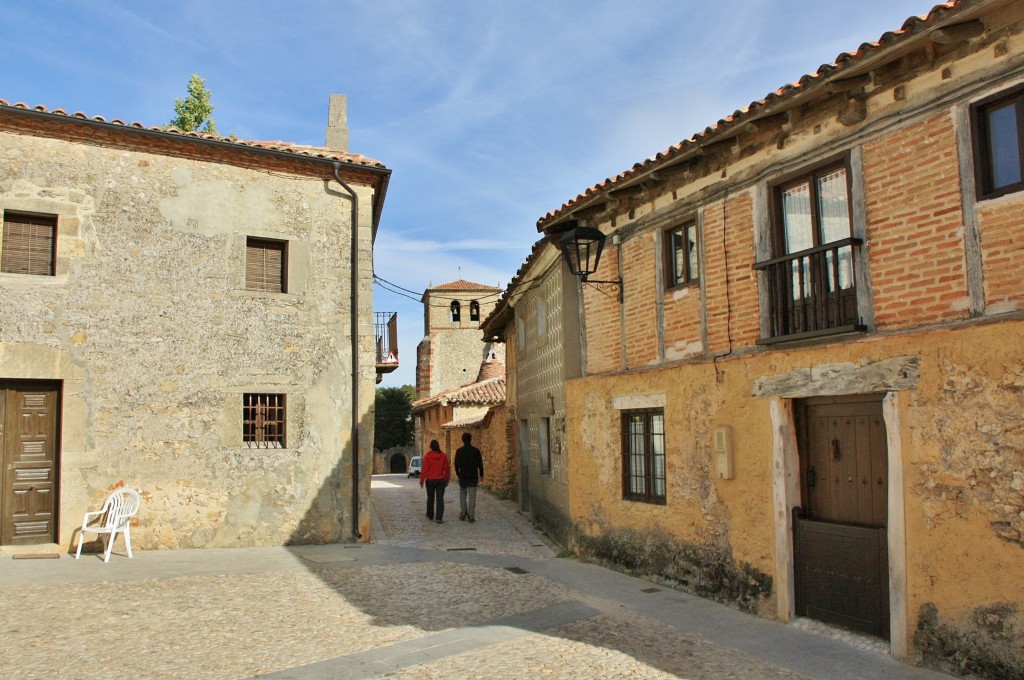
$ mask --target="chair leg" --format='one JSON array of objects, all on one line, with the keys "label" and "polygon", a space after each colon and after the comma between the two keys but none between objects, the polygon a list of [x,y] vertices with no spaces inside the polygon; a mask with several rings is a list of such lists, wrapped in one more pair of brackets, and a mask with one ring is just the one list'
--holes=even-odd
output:
[{"label": "chair leg", "polygon": [[84,526],[83,530],[79,532],[77,550],[75,555],[75,559],[79,559],[80,557],[83,541],[84,533]]},{"label": "chair leg", "polygon": [[130,537],[130,530],[127,526],[122,533],[124,537],[126,545],[128,557],[131,558],[133,557],[131,546]]},{"label": "chair leg", "polygon": [[109,561],[110,554],[113,546],[116,535],[116,532],[111,532],[108,537],[104,554],[104,561],[105,563]]}]

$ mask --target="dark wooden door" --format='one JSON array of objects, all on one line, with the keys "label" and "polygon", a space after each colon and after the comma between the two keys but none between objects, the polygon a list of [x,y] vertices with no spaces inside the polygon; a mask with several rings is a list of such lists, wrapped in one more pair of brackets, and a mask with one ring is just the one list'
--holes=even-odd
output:
[{"label": "dark wooden door", "polygon": [[886,435],[880,395],[810,399],[799,402],[796,412],[800,462],[802,507],[797,509],[794,520],[794,568],[796,579],[796,614],[889,638],[888,565],[886,525],[888,492]]},{"label": "dark wooden door", "polygon": [[2,466],[0,470],[0,545],[47,543],[56,541],[56,523],[57,465],[60,400],[60,384],[49,382],[0,381],[0,447],[2,451]]}]

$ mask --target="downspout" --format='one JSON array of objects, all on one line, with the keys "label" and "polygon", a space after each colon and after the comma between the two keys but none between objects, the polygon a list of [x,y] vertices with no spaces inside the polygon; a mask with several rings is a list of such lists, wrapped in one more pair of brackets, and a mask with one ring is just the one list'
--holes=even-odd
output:
[{"label": "downspout", "polygon": [[351,295],[350,321],[351,325],[351,393],[352,478],[352,537],[357,540],[362,538],[359,528],[359,448],[360,443],[359,430],[359,356],[358,352],[359,336],[358,330],[359,308],[359,267],[358,263],[359,243],[358,195],[340,176],[339,171],[341,163],[333,163],[333,177],[351,196],[351,222],[352,226],[350,279]]}]

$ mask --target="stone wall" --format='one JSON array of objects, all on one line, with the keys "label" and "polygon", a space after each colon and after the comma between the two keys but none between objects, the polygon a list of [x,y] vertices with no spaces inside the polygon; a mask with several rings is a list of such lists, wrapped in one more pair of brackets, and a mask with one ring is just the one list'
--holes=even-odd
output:
[{"label": "stone wall", "polygon": [[[124,484],[140,490],[143,500],[132,540],[141,549],[317,543],[352,539],[352,453],[349,253],[351,204],[322,165],[301,176],[180,157],[167,152],[134,150],[0,131],[0,209],[58,216],[57,275],[52,277],[0,274],[0,378],[63,380],[63,413],[59,467],[59,543],[68,546],[85,510],[98,508],[111,488]],[[372,319],[372,190],[353,179],[360,198],[360,439],[359,526],[367,527],[374,374]],[[287,448],[247,448],[242,441],[242,398],[245,393],[286,394]],[[287,240],[288,293],[274,294],[245,290],[246,237]]]}]

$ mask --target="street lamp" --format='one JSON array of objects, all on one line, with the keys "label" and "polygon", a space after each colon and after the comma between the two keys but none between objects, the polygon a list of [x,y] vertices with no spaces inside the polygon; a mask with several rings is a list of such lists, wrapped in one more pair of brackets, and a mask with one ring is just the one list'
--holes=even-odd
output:
[{"label": "street lamp", "polygon": [[[575,226],[564,232],[557,243],[572,274],[579,277],[582,283],[613,285],[618,285],[618,299],[621,304],[623,300],[623,283],[621,278],[611,281],[589,280],[589,276],[597,271],[600,258],[607,236],[597,229],[585,226]],[[569,224],[577,225],[574,221]]]}]

